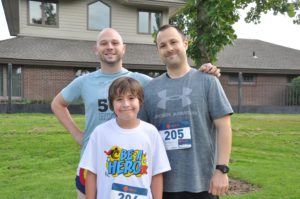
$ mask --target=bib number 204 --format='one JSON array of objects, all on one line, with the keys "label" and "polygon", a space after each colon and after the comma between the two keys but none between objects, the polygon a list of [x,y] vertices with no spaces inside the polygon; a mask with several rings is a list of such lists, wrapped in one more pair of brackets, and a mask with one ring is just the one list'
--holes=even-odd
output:
[{"label": "bib number 204", "polygon": [[181,139],[184,137],[183,129],[174,129],[172,130],[167,130],[164,132],[165,136],[165,140],[168,140]]},{"label": "bib number 204", "polygon": [[138,196],[133,196],[129,194],[119,193],[118,196],[120,196],[119,199],[138,199]]}]

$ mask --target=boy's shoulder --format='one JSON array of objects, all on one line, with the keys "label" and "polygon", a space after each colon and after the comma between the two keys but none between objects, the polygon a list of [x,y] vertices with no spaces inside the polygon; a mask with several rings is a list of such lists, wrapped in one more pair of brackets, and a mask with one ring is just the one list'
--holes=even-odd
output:
[{"label": "boy's shoulder", "polygon": [[158,133],[158,131],[156,127],[152,124],[142,120],[140,120],[141,122],[140,124],[145,132],[152,134],[154,134]]},{"label": "boy's shoulder", "polygon": [[103,129],[111,129],[115,122],[114,123],[115,118],[113,118],[100,124],[96,126],[94,131],[98,131],[103,132]]},{"label": "boy's shoulder", "polygon": [[140,120],[141,123],[139,123],[145,127],[153,128],[157,128],[152,124],[143,120]]}]

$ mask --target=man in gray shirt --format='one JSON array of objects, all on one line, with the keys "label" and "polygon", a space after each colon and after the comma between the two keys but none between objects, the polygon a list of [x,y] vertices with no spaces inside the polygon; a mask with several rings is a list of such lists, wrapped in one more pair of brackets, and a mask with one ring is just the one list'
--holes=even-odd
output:
[{"label": "man in gray shirt", "polygon": [[164,25],[158,32],[156,39],[156,43],[160,57],[166,66],[168,72],[152,80],[145,88],[145,100],[144,107],[141,118],[155,125],[163,138],[172,170],[164,174],[164,199],[217,198],[228,190],[229,183],[227,174],[231,148],[231,127],[230,116],[233,112],[219,81],[216,77],[202,73],[190,67],[187,60],[186,51],[188,47],[188,42],[185,36],[178,28],[168,25]]}]

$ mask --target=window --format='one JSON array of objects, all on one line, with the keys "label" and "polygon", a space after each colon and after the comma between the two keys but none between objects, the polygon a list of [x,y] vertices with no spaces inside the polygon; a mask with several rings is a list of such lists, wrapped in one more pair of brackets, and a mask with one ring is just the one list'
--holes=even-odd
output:
[{"label": "window", "polygon": [[[21,67],[13,65],[12,70],[12,96],[15,97],[20,97],[22,93],[21,84],[22,86],[22,71]],[[0,66],[0,96],[4,96],[7,97],[9,93],[9,76],[7,66],[3,65],[4,66]]]},{"label": "window", "polygon": [[21,96],[21,81],[22,83],[21,77],[22,71],[21,67],[13,67],[12,72],[12,96]]},{"label": "window", "polygon": [[4,67],[0,66],[0,96],[3,96],[3,80],[4,82],[3,73],[3,68]]},{"label": "window", "polygon": [[104,3],[100,1],[97,1],[88,5],[88,29],[91,30],[101,30],[105,28],[110,27],[111,10],[109,6]]},{"label": "window", "polygon": [[158,29],[161,25],[161,21],[162,15],[160,12],[153,12],[143,11],[139,11],[138,14],[138,33],[149,34],[150,34],[158,30]]},{"label": "window", "polygon": [[28,4],[29,10],[29,24],[33,25],[50,26],[58,26],[57,6],[57,0],[29,0]]},{"label": "window", "polygon": [[[253,74],[242,74],[243,80],[242,78],[242,83],[245,84],[254,84],[256,80],[256,76]],[[238,74],[230,74],[229,77],[229,83],[238,83],[239,81],[239,79]]]}]

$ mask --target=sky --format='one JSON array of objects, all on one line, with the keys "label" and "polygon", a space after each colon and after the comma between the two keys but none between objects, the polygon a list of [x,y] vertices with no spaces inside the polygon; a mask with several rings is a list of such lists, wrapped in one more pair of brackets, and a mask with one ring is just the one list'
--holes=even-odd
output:
[{"label": "sky", "polygon": [[[252,23],[250,24],[245,23],[243,19],[243,13],[241,12],[242,17],[240,21],[233,26],[235,30],[238,37],[239,38],[252,39],[256,39],[283,46],[291,48],[300,50],[300,25],[293,24],[292,19],[287,16],[281,15],[274,16],[273,14],[267,14],[262,16],[260,24],[256,25]],[[7,26],[5,16],[3,10],[2,3],[0,3],[0,40],[11,38]]]}]

